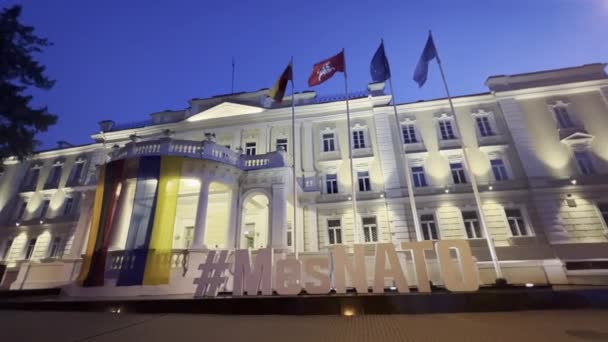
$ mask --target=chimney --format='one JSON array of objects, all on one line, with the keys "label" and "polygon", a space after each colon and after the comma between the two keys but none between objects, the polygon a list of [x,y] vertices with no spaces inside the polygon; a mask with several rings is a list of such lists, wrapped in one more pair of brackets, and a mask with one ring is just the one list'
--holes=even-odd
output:
[{"label": "chimney", "polygon": [[111,120],[103,120],[99,122],[98,123],[99,127],[102,132],[106,132],[111,130],[115,124],[115,122]]}]

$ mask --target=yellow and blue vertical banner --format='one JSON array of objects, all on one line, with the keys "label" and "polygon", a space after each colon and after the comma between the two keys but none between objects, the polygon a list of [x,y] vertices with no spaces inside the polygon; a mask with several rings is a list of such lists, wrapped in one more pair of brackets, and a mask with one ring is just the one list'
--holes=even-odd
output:
[{"label": "yellow and blue vertical banner", "polygon": [[[173,233],[183,161],[182,157],[167,157],[151,156],[128,161],[126,166],[123,160],[115,161],[101,167],[95,198],[88,243],[80,278],[83,286],[103,286],[107,253],[115,225],[114,219],[118,197],[118,186],[127,178],[135,178],[135,191],[124,253],[117,281],[117,286],[150,285],[169,284]],[[136,175],[131,171],[136,169]]]},{"label": "yellow and blue vertical banner", "polygon": [[85,260],[85,264],[83,264],[82,281],[83,286],[100,286],[104,284],[104,279],[106,264],[107,254],[111,236],[118,192],[123,178],[124,160],[118,160],[105,165],[100,172],[94,206],[94,217],[92,222]]}]

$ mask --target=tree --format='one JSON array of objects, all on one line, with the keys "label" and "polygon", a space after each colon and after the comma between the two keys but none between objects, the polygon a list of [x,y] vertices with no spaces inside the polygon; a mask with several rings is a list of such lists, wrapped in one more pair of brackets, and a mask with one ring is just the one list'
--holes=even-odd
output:
[{"label": "tree", "polygon": [[24,25],[18,21],[21,13],[21,6],[17,5],[12,7],[3,9],[0,13],[0,168],[5,159],[12,156],[22,160],[31,155],[40,142],[35,139],[36,134],[47,131],[48,127],[56,123],[57,117],[49,113],[46,107],[38,108],[32,108],[30,104],[32,96],[24,93],[32,87],[45,90],[51,89],[55,82],[45,76],[45,67],[33,58],[33,54],[41,52],[43,48],[52,45],[47,39],[36,36],[33,27]]}]

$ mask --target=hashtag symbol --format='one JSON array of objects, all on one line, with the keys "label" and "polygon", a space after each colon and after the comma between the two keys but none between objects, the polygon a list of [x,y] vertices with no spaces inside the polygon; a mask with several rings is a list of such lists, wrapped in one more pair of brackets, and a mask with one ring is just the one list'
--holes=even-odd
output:
[{"label": "hashtag symbol", "polygon": [[228,279],[224,275],[225,271],[229,270],[230,265],[227,261],[228,257],[228,250],[221,250],[216,261],[216,251],[209,251],[205,262],[199,266],[199,270],[202,270],[201,277],[194,280],[194,284],[198,285],[194,296],[217,296],[218,288]]}]

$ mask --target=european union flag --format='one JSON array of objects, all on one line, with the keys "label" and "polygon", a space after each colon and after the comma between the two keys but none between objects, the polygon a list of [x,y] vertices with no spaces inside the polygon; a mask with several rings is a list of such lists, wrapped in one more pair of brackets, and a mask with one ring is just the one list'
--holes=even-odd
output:
[{"label": "european union flag", "polygon": [[431,33],[429,31],[429,35],[425,46],[421,56],[415,69],[413,79],[418,83],[419,87],[423,86],[427,79],[428,71],[428,63],[433,59],[437,57],[437,52],[433,40]]},{"label": "european union flag", "polygon": [[370,66],[370,72],[373,82],[383,82],[390,78],[391,76],[389,64],[384,50],[383,40],[373,57]]}]

